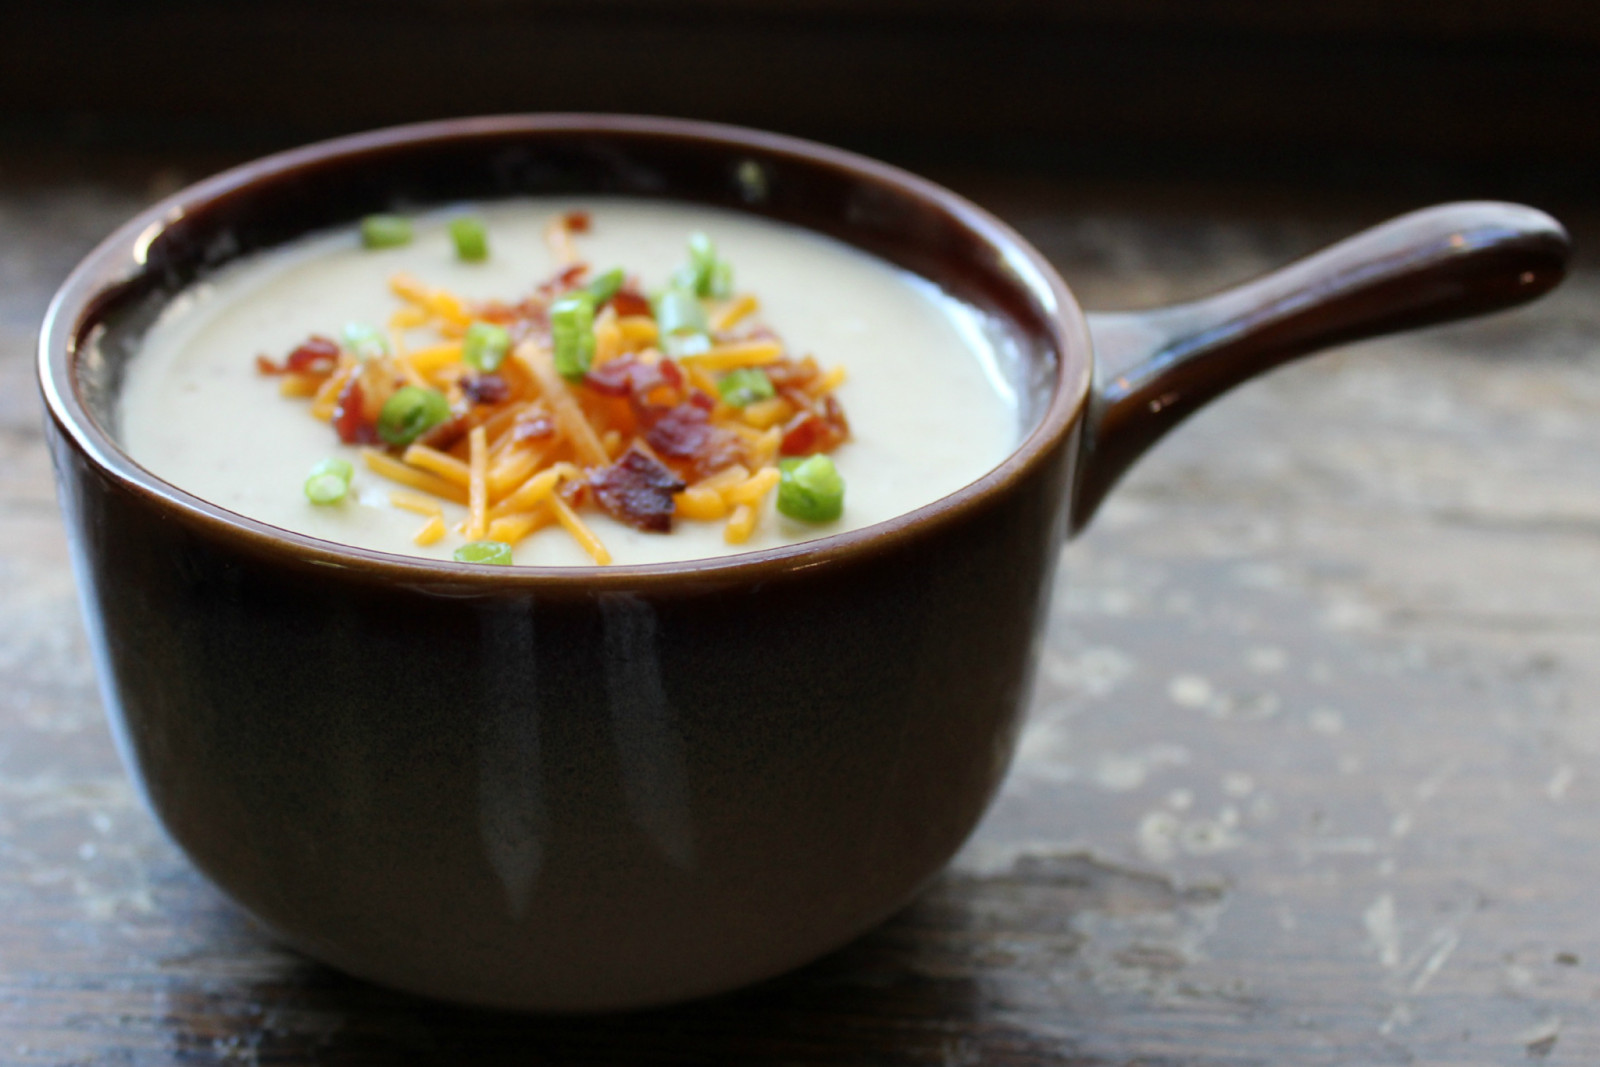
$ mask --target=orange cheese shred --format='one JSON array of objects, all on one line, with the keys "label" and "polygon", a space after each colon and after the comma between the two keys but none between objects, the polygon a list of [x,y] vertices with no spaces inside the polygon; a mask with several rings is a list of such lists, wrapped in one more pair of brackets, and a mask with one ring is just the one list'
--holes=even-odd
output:
[{"label": "orange cheese shred", "polygon": [[729,508],[722,495],[714,490],[689,488],[674,495],[674,513],[676,517],[688,520],[701,521],[714,521],[726,517]]},{"label": "orange cheese shred", "polygon": [[532,510],[550,497],[566,473],[561,467],[551,467],[532,476],[508,496],[490,510],[489,515],[491,519],[501,517],[519,512]]},{"label": "orange cheese shred", "polygon": [[601,441],[565,382],[556,370],[550,352],[530,340],[522,342],[514,351],[513,356],[526,366],[535,379],[557,422],[572,444],[580,462],[590,466],[604,466],[610,461]]},{"label": "orange cheese shred", "polygon": [[444,537],[446,532],[446,524],[442,514],[435,514],[420,528],[413,538],[415,544],[425,547],[436,543]]},{"label": "orange cheese shred", "polygon": [[362,448],[361,453],[362,459],[373,472],[389,479],[455,503],[466,505],[468,501],[466,489],[436,475],[410,466],[386,454],[371,448]]},{"label": "orange cheese shred", "polygon": [[823,375],[805,387],[805,391],[813,397],[820,397],[834,390],[846,380],[846,372],[844,366],[835,366]]},{"label": "orange cheese shred", "polygon": [[570,507],[567,503],[558,496],[551,496],[549,500],[559,522],[589,555],[596,564],[607,565],[611,562],[611,555],[599,539]]},{"label": "orange cheese shred", "polygon": [[390,491],[388,498],[392,506],[428,516],[442,516],[443,511],[437,498],[420,493],[401,490]]},{"label": "orange cheese shred", "polygon": [[313,397],[310,410],[312,416],[323,421],[330,421],[334,413],[339,395],[350,379],[359,370],[359,363],[352,357],[347,356],[342,358],[338,367]]},{"label": "orange cheese shred", "polygon": [[712,329],[718,332],[728,331],[745,318],[759,310],[759,301],[751,294],[741,294],[718,310],[711,320]]},{"label": "orange cheese shred", "polygon": [[629,350],[636,351],[656,344],[659,338],[659,332],[655,321],[649,316],[622,316],[617,319],[617,326],[622,342]]},{"label": "orange cheese shred", "polygon": [[488,484],[490,503],[497,503],[509,492],[526,481],[538,468],[546,455],[544,450],[515,449],[494,464],[489,473]]},{"label": "orange cheese shred", "polygon": [[485,536],[487,524],[488,493],[487,476],[487,443],[485,430],[481,425],[472,429],[469,434],[469,515],[467,531],[468,540],[479,540]]},{"label": "orange cheese shred", "polygon": [[730,505],[756,505],[779,483],[781,476],[779,470],[774,467],[768,467],[759,471],[748,479],[723,489],[720,494]]},{"label": "orange cheese shred", "polygon": [[397,296],[410,303],[420,305],[426,303],[430,290],[423,282],[411,275],[402,272],[391,275],[388,281],[390,290]]},{"label": "orange cheese shred", "polygon": [[749,404],[742,410],[741,415],[745,423],[757,429],[763,429],[786,422],[795,413],[793,404],[784,397],[778,396]]},{"label": "orange cheese shred", "polygon": [[730,544],[742,544],[748,541],[756,524],[757,512],[751,504],[739,504],[735,508],[724,529],[724,541]]},{"label": "orange cheese shred", "polygon": [[435,474],[463,488],[470,486],[470,470],[468,465],[455,457],[421,444],[413,444],[408,446],[402,457],[403,462],[410,465]]},{"label": "orange cheese shred", "polygon": [[488,528],[488,538],[514,546],[534,532],[552,524],[557,521],[554,511],[549,508],[542,508],[534,512],[520,512],[493,519]]},{"label": "orange cheese shred", "polygon": [[768,365],[779,361],[783,356],[783,346],[776,341],[758,340],[715,345],[703,353],[684,357],[683,362],[687,365],[697,367],[712,372],[726,371],[743,367]]}]

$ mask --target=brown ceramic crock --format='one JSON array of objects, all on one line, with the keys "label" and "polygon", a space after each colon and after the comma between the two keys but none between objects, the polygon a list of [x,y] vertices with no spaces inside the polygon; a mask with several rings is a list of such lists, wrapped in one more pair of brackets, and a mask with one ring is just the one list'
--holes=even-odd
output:
[{"label": "brown ceramic crock", "polygon": [[[525,1009],[594,1010],[658,1004],[732,988],[789,969],[846,942],[905,903],[961,845],[997,787],[1013,751],[1061,541],[1087,519],[1119,474],[1158,436],[1206,400],[1262,369],[1331,343],[1508,306],[1544,293],[1561,279],[1569,246],[1559,225],[1534,209],[1480,202],[1419,211],[1219,297],[1147,313],[1086,317],[1048,263],[1005,225],[952,193],[889,166],[787,137],[688,122],[596,116],[526,116],[443,122],[352,137],[270,157],[194,185],[143,212],[96,249],[63,285],[42,332],[40,370],[61,497],[108,714],[127,766],[159,820],[202,872],[291,945],[357,976],[440,998]],[[605,568],[483,567],[385,555],[289,533],[220,509],[144,472],[117,446],[116,389],[141,328],[165,299],[229,260],[379,210],[524,194],[586,192],[674,198],[751,212],[826,233],[920,274],[1005,323],[1027,351],[1025,422],[1015,452],[973,485],[890,522],[808,543],[703,562]]]}]

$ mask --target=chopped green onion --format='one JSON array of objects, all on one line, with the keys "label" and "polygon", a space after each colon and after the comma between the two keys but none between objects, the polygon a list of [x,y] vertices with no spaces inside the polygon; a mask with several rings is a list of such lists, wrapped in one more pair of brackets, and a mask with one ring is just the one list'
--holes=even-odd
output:
[{"label": "chopped green onion", "polygon": [[476,217],[459,217],[450,222],[449,229],[458,259],[470,262],[480,262],[488,258],[487,232],[484,223]]},{"label": "chopped green onion", "polygon": [[366,248],[377,249],[403,246],[409,244],[413,237],[412,225],[409,219],[400,216],[388,214],[374,214],[363,218],[360,225],[362,243]]},{"label": "chopped green onion", "polygon": [[389,351],[388,341],[382,332],[363,322],[350,322],[345,325],[342,332],[343,347],[361,360],[373,359],[387,355]]},{"label": "chopped green onion", "polygon": [[709,324],[705,310],[693,292],[675,285],[658,294],[654,302],[655,316],[662,349],[671,357],[679,358],[704,352],[710,348]]},{"label": "chopped green onion", "polygon": [[733,407],[742,408],[758,401],[769,399],[775,396],[774,387],[765,372],[758,367],[742,367],[728,372],[717,383],[718,391],[723,401]]},{"label": "chopped green onion", "polygon": [[580,290],[568,294],[557,301],[550,307],[550,318],[553,362],[558,373],[570,380],[582,379],[592,364],[596,343],[593,327],[595,305],[589,293]]},{"label": "chopped green onion", "polygon": [[481,372],[492,372],[498,369],[508,353],[511,343],[510,333],[502,326],[477,320],[468,326],[462,341],[462,360]]},{"label": "chopped green onion", "polygon": [[690,333],[688,334],[668,335],[662,344],[665,354],[674,358],[681,358],[701,354],[709,351],[712,345],[709,335],[702,333]]},{"label": "chopped green onion", "polygon": [[592,297],[594,304],[597,308],[603,305],[615,295],[622,287],[625,281],[625,272],[619,267],[608,271],[596,277],[586,287],[586,292]]},{"label": "chopped green onion", "polygon": [[350,462],[342,458],[332,457],[318,462],[309,472],[312,477],[331,473],[347,483],[353,479],[354,467]]},{"label": "chopped green onion", "polygon": [[481,540],[462,545],[454,551],[453,556],[457,562],[486,564],[509,565],[513,562],[512,546],[504,542],[492,540]]},{"label": "chopped green onion", "polygon": [[708,285],[708,290],[705,295],[715,299],[726,299],[732,296],[733,289],[732,272],[731,264],[725,260],[718,260],[712,269]]},{"label": "chopped green onion", "polygon": [[830,457],[821,453],[802,459],[790,459],[779,461],[781,475],[776,504],[780,513],[805,522],[820,523],[838,519],[842,513],[845,484]]},{"label": "chopped green onion", "polygon": [[654,309],[658,332],[664,336],[708,332],[709,323],[704,309],[693,293],[681,288],[673,287],[665,290],[656,298]]},{"label": "chopped green onion", "polygon": [[700,297],[723,299],[732,294],[732,265],[717,256],[714,246],[707,235],[700,231],[691,235],[688,242],[690,262],[674,273],[673,286],[687,290]]},{"label": "chopped green onion", "polygon": [[707,235],[703,232],[695,232],[688,238],[688,246],[691,264],[696,270],[698,274],[708,273],[717,260],[715,248]]},{"label": "chopped green onion", "polygon": [[769,189],[766,171],[761,164],[752,159],[744,159],[736,168],[735,177],[742,199],[749,204],[763,201],[767,198]]},{"label": "chopped green onion", "polygon": [[313,504],[326,506],[338,503],[346,497],[354,473],[352,465],[348,461],[338,458],[331,458],[320,461],[312,467],[304,484],[305,495]]},{"label": "chopped green onion", "polygon": [[314,505],[325,506],[336,504],[343,500],[348,493],[349,483],[331,474],[324,474],[308,478],[304,484],[305,495]]},{"label": "chopped green onion", "polygon": [[392,394],[382,407],[377,423],[378,435],[386,442],[397,445],[408,445],[428,430],[450,417],[449,402],[443,394],[433,390],[407,384]]}]

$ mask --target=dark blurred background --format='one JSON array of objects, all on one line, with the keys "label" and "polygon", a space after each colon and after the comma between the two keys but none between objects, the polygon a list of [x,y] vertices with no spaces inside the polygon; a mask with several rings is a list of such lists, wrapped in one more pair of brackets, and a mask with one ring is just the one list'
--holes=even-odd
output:
[{"label": "dark blurred background", "polygon": [[1091,180],[1257,181],[1433,196],[1494,195],[1560,203],[1588,200],[1600,171],[1600,5],[1574,0],[1395,3],[1376,0],[581,0],[62,0],[3,6],[5,62],[0,64],[0,128],[12,159],[63,152],[245,155],[361,128],[449,115],[534,110],[607,110],[710,118],[820,138],[923,169],[998,169]]}]

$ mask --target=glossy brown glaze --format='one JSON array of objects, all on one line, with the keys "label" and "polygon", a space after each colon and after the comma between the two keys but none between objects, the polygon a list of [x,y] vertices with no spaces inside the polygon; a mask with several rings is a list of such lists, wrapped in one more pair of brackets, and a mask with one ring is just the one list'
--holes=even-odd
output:
[{"label": "glossy brown glaze", "polygon": [[[201,870],[292,944],[347,971],[405,989],[470,1002],[554,1011],[658,1004],[733,987],[792,967],[843,943],[899,906],[945,863],[979,818],[1006,767],[1032,678],[1040,622],[1070,508],[1089,393],[1088,329],[1070,294],[1034,251],[983,211],[913,176],[833,150],[747,130],[643,119],[547,116],[466,121],[380,132],[274,157],[204,182],[141,215],[102,245],[62,288],[41,340],[41,367],[59,481],[108,710],[129,768],[163,823]],[[111,434],[119,362],[149,306],[237,255],[379,209],[464,198],[577,191],[666,196],[739,207],[832,234],[928,277],[1007,323],[1031,355],[1029,427],[1015,453],[975,484],[902,518],[826,540],[711,561],[620,568],[483,568],[352,550],[239,518],[154,479],[122,455]],[[1122,440],[1152,438],[1170,423],[1098,401],[1126,417]],[[1295,346],[1263,333],[1258,364]]]},{"label": "glossy brown glaze", "polygon": [[1236,385],[1278,364],[1337,344],[1502,309],[1543,295],[1562,280],[1571,248],[1564,229],[1546,214],[1517,204],[1467,202],[1428,208],[1392,220],[1253,281],[1201,300],[1145,312],[1090,315],[1096,360],[1096,382],[1074,504],[1073,529],[1081,529],[1124,471],[1161,436],[1207,402]]}]

